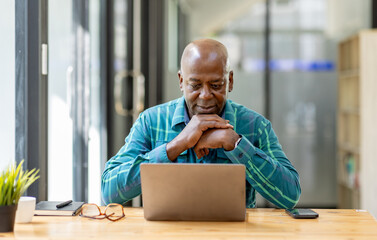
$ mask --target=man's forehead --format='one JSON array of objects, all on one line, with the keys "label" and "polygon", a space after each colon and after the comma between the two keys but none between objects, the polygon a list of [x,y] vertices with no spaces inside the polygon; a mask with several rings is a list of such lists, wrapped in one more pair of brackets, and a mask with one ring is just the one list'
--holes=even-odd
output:
[{"label": "man's forehead", "polygon": [[181,66],[181,73],[186,76],[185,77],[185,78],[189,78],[191,77],[196,78],[203,77],[204,75],[209,77],[216,78],[221,78],[225,76],[227,74],[226,67],[222,61],[218,59],[214,61],[208,61],[208,59],[202,60],[196,59],[198,60],[193,61],[189,61]]},{"label": "man's forehead", "polygon": [[[196,78],[193,77],[189,78],[185,81],[194,82],[203,82],[204,80],[200,78]],[[216,79],[211,79],[207,81],[211,83],[219,82],[223,82],[226,80],[223,78],[214,78]]]},{"label": "man's forehead", "polygon": [[188,67],[188,68],[197,66],[198,65],[216,65],[219,67],[225,67],[226,63],[226,58],[214,52],[211,53],[203,56],[204,55],[196,55],[186,56],[188,57],[183,59],[182,65]]},{"label": "man's forehead", "polygon": [[216,44],[200,44],[196,45],[191,43],[185,49],[181,59],[181,68],[188,67],[200,64],[214,64],[226,67],[228,57],[227,56],[227,52],[225,48]]}]

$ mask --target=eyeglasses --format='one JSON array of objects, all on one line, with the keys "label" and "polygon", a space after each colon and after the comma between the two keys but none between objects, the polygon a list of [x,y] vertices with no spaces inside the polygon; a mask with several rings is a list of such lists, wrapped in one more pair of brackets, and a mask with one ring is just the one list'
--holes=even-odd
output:
[{"label": "eyeglasses", "polygon": [[123,206],[119,204],[115,203],[112,203],[106,206],[106,207],[103,213],[100,208],[96,204],[88,203],[89,204],[84,204],[81,209],[80,216],[95,219],[102,219],[106,218],[109,220],[113,221],[117,221],[124,217],[125,217],[124,210]]}]

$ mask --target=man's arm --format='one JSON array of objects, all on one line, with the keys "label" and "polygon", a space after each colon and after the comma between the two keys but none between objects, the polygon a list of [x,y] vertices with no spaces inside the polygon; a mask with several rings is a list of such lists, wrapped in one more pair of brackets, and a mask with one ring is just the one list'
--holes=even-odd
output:
[{"label": "man's arm", "polygon": [[194,147],[194,150],[196,154],[198,159],[202,158],[204,155],[208,155],[208,151],[205,150],[209,149],[213,149],[222,148],[227,151],[230,151],[234,149],[236,143],[240,137],[233,129],[234,128],[229,128],[227,129],[209,129],[203,133],[201,137]]},{"label": "man's arm", "polygon": [[[233,126],[229,124],[229,121],[222,118],[215,114],[205,114],[201,115],[194,115],[190,121],[187,125],[177,137],[167,144],[166,149],[168,157],[173,162],[179,155],[181,153],[186,150],[195,146],[202,136],[204,132],[205,132],[209,129],[233,129]],[[209,153],[206,147],[205,149],[201,149],[201,151]]]},{"label": "man's arm", "polygon": [[157,163],[165,163],[170,162],[166,154],[166,143],[152,150],[149,129],[143,112],[136,121],[131,129],[129,134],[125,140],[125,144],[116,155],[109,160],[102,175],[101,184],[102,198],[105,203],[118,203],[123,204],[135,197],[141,194],[140,171],[140,164],[144,162]]},{"label": "man's arm", "polygon": [[105,203],[110,203],[114,202],[122,204],[141,194],[140,171],[140,164],[144,162],[155,163],[169,163],[175,160],[179,154],[195,145],[204,131],[210,128],[233,128],[227,121],[213,114],[209,115],[194,116],[189,123],[179,135],[170,142],[152,149],[151,139],[151,135],[146,118],[145,113],[142,113],[133,125],[124,145],[119,152],[106,163],[105,171],[103,172],[101,184],[102,196]]},{"label": "man's arm", "polygon": [[246,137],[243,136],[235,149],[235,143],[238,139],[239,135],[231,129],[211,129],[205,132],[194,148],[198,158],[203,156],[201,149],[210,148],[224,148],[226,154],[233,163],[240,163],[246,165],[246,177],[249,183],[264,197],[277,206],[283,208],[293,208],[297,203],[301,193],[298,173],[291,164],[285,155],[269,122],[266,123],[262,121],[261,125],[258,129],[258,137],[259,147],[254,146]]},{"label": "man's arm", "polygon": [[299,177],[298,173],[287,158],[283,151],[276,135],[271,126],[270,121],[262,121],[261,124],[257,130],[259,134],[257,138],[259,143],[258,147],[255,146],[244,136],[236,148],[231,151],[225,151],[225,153],[233,163],[243,163],[246,167],[246,177],[249,183],[265,198],[280,208],[293,208],[298,202],[301,192]]}]

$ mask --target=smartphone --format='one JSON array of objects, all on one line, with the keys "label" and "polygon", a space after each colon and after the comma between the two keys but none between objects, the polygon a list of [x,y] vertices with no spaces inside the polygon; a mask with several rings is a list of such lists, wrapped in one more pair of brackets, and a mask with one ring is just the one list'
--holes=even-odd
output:
[{"label": "smartphone", "polygon": [[320,215],[314,211],[310,209],[286,209],[285,211],[291,216],[294,218],[299,219],[313,219],[318,217]]}]

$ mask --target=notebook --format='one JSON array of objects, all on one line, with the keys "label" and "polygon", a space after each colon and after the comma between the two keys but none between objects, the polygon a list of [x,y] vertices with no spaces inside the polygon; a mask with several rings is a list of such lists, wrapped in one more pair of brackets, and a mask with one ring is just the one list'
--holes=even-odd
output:
[{"label": "notebook", "polygon": [[246,212],[245,184],[245,166],[241,164],[153,164],[145,163],[140,165],[141,183],[143,198],[144,217],[148,220],[201,221],[244,221]]},{"label": "notebook", "polygon": [[66,206],[61,208],[57,208],[56,205],[62,203],[61,201],[42,201],[35,205],[37,206],[36,207],[34,213],[34,215],[41,216],[74,216],[78,214],[79,213],[84,202],[73,202],[70,204]]}]

